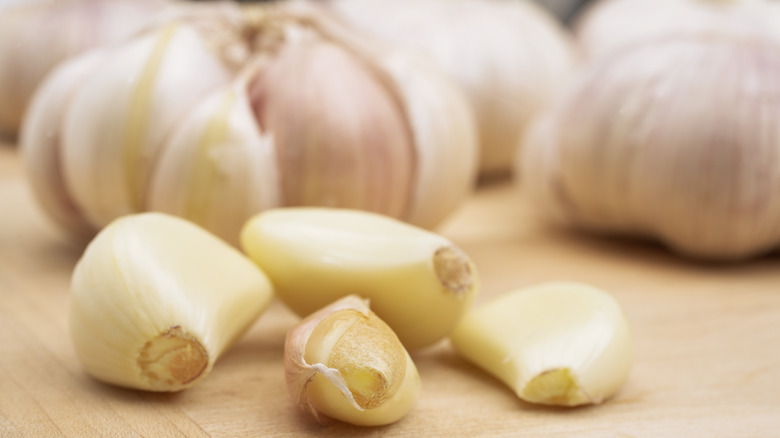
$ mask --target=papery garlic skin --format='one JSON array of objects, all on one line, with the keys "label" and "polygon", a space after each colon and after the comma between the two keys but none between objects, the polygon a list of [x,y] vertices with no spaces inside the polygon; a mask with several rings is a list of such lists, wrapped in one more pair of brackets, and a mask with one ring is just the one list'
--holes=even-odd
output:
[{"label": "papery garlic skin", "polygon": [[96,50],[64,62],[54,73],[41,83],[40,88],[30,103],[27,117],[29,121],[24,124],[20,137],[21,151],[25,168],[26,177],[39,203],[53,221],[76,236],[83,238],[91,238],[94,234],[95,230],[85,219],[67,191],[62,170],[62,136],[59,128],[72,98],[78,86],[103,60],[106,53]]},{"label": "papery garlic skin", "polygon": [[340,18],[364,32],[429,56],[464,89],[476,115],[480,147],[480,172],[487,175],[506,173],[510,170],[518,140],[537,111],[549,101],[561,85],[567,82],[577,63],[577,57],[568,34],[552,15],[539,6],[529,1],[457,0],[411,0],[407,1],[359,0],[330,0],[323,3]]},{"label": "papery garlic skin", "polygon": [[348,294],[357,294],[371,301],[372,308],[393,330],[409,350],[431,345],[447,336],[471,305],[479,289],[479,281],[476,269],[468,256],[444,237],[381,215],[354,210],[315,208],[285,208],[265,211],[248,221],[242,233],[242,248],[271,278],[280,299],[299,315],[306,315]]},{"label": "papery garlic skin", "polygon": [[69,192],[90,223],[98,229],[121,215],[144,211],[151,170],[160,151],[174,127],[195,104],[213,90],[231,80],[232,70],[211,48],[206,38],[194,28],[182,23],[174,22],[132,40],[110,52],[102,66],[85,80],[67,110],[63,127],[63,161],[65,178]]},{"label": "papery garlic skin", "polygon": [[347,296],[315,312],[289,331],[285,344],[285,367],[288,389],[295,402],[313,415],[320,422],[334,419],[362,426],[375,426],[393,423],[406,415],[415,405],[420,393],[421,382],[413,361],[391,329],[369,309],[366,301],[354,296]]},{"label": "papery garlic skin", "polygon": [[619,305],[610,295],[596,288],[581,283],[548,283],[506,293],[469,312],[453,332],[450,339],[457,352],[467,359],[498,378],[514,390],[520,398],[528,402],[549,405],[572,406],[600,403],[615,394],[627,379],[633,362],[633,341],[626,317]]},{"label": "papery garlic skin", "polygon": [[780,151],[780,90],[777,79],[780,68],[780,45],[764,39],[736,38],[731,34],[712,33],[684,38],[665,38],[621,50],[588,67],[581,79],[539,123],[526,141],[524,155],[519,161],[523,175],[520,185],[526,196],[547,215],[580,228],[611,234],[627,234],[657,238],[681,254],[711,260],[738,260],[764,253],[780,245],[780,208],[773,190],[780,185],[780,168],[775,159]]},{"label": "papery garlic skin", "polygon": [[758,34],[780,40],[780,5],[773,1],[761,0],[655,0],[651,2],[640,0],[600,0],[590,4],[576,20],[574,24],[576,39],[585,54],[590,57],[606,54],[613,50],[641,41],[667,35],[713,31]]},{"label": "papery garlic skin", "polygon": [[157,213],[146,213],[124,217],[104,228],[90,244],[76,266],[72,277],[69,321],[72,340],[78,357],[87,372],[99,380],[116,385],[152,391],[177,391],[190,387],[205,377],[221,354],[238,339],[267,307],[273,298],[272,286],[266,276],[242,254],[197,226],[178,218]]},{"label": "papery garlic skin", "polygon": [[37,87],[49,72],[61,61],[92,48],[116,43],[130,36],[135,32],[156,13],[163,9],[169,2],[162,0],[60,0],[20,2],[0,9],[0,97],[0,132],[14,136],[20,127],[28,104]]}]

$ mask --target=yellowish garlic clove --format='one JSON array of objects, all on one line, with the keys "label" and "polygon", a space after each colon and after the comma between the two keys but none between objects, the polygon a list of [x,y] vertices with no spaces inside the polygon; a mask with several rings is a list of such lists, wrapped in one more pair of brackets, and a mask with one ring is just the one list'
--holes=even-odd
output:
[{"label": "yellowish garlic clove", "polygon": [[72,340],[78,357],[87,372],[99,380],[116,385],[151,391],[177,391],[190,387],[206,376],[222,353],[239,338],[269,305],[273,296],[271,283],[255,265],[238,251],[204,230],[184,220],[159,213],[143,213],[118,219],[102,230],[89,245],[76,267],[72,277],[69,321]]},{"label": "yellowish garlic clove", "polygon": [[363,426],[375,426],[393,423],[406,415],[415,405],[419,397],[421,383],[414,363],[390,327],[370,310],[365,300],[352,295],[343,298],[317,311],[302,321],[289,332],[285,344],[285,366],[288,389],[294,401],[322,422],[333,419]]},{"label": "yellowish garlic clove", "polygon": [[356,210],[317,208],[287,208],[269,210],[256,216],[246,224],[241,237],[242,248],[272,279],[279,298],[299,315],[306,315],[348,294],[358,294],[371,301],[372,308],[396,333],[408,350],[430,345],[446,337],[470,307],[479,289],[478,273],[468,256],[444,237],[381,215]]},{"label": "yellowish garlic clove", "polygon": [[633,359],[633,341],[625,315],[615,299],[599,289],[579,283],[549,283],[503,294],[467,314],[451,335],[452,345],[459,354],[499,379],[513,389],[520,398],[528,402],[549,405],[572,406],[600,403],[615,394],[628,378]]}]

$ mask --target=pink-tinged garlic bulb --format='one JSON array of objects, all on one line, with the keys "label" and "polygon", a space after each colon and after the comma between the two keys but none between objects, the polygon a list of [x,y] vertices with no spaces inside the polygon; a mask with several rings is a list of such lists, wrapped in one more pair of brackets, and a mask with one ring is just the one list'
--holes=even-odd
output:
[{"label": "pink-tinged garlic bulb", "polygon": [[484,175],[506,174],[510,169],[519,139],[538,110],[548,102],[575,69],[576,58],[568,33],[548,11],[529,1],[474,0],[329,0],[321,2],[346,23],[380,38],[385,41],[415,50],[429,57],[462,86],[475,110],[480,144],[480,172]]},{"label": "pink-tinged garlic bulb", "polygon": [[[225,37],[215,26],[204,26],[183,17],[154,26],[121,44],[71,58],[53,71],[35,95],[23,127],[20,142],[29,179],[37,197],[56,222],[81,235],[90,234],[120,216],[145,210],[148,181],[156,158],[172,130],[192,107],[208,93],[230,81],[238,67],[232,59],[236,48],[229,44],[216,44],[214,36]],[[232,23],[229,13],[225,20]]]},{"label": "pink-tinged garlic bulb", "polygon": [[170,3],[164,0],[59,0],[55,1],[35,0],[11,5],[0,9],[0,97],[0,134],[15,136],[20,128],[23,116],[34,91],[47,74],[61,61],[91,48],[117,43],[133,34],[156,13]]},{"label": "pink-tinged garlic bulb", "polygon": [[406,52],[376,44],[307,8],[282,8],[272,11],[257,34],[255,57],[234,83],[213,94],[198,106],[173,134],[156,167],[150,191],[150,208],[191,219],[235,244],[245,220],[266,209],[281,206],[320,206],[360,209],[389,215],[426,228],[436,227],[471,191],[477,171],[477,143],[472,111],[460,90],[432,65]]},{"label": "pink-tinged garlic bulb", "polygon": [[522,166],[521,185],[526,195],[550,215],[577,227],[612,234],[627,234],[655,237],[682,254],[705,259],[735,260],[762,254],[780,245],[780,69],[780,44],[767,39],[737,37],[728,33],[708,33],[697,36],[662,38],[622,49],[590,65],[576,84],[540,120],[526,140],[524,153],[517,166]]},{"label": "pink-tinged garlic bulb", "polygon": [[579,16],[574,24],[576,39],[587,56],[595,56],[640,40],[671,34],[690,33],[705,31],[728,31],[744,33],[768,33],[780,40],[780,2],[769,0],[600,0],[593,3]]}]

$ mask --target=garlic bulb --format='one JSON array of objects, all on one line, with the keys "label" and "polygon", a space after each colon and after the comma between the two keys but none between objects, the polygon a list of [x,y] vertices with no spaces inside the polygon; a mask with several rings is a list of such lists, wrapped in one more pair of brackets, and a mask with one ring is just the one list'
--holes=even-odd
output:
[{"label": "garlic bulb", "polygon": [[574,26],[577,40],[588,56],[598,55],[635,42],[654,37],[671,34],[710,31],[727,31],[769,34],[780,40],[780,3],[770,0],[600,0],[589,6],[582,15],[578,17]]},{"label": "garlic bulb", "polygon": [[[174,127],[192,107],[209,92],[230,81],[237,67],[231,57],[234,51],[230,45],[219,45],[209,36],[218,32],[214,29],[190,24],[185,20],[175,20],[152,28],[120,45],[70,59],[52,73],[50,82],[36,94],[24,126],[21,144],[29,177],[39,199],[48,211],[60,211],[52,217],[69,229],[99,229],[121,215],[143,211],[148,183],[155,159]],[[69,79],[69,71],[79,70],[77,76]]]},{"label": "garlic bulb", "polygon": [[224,87],[202,102],[174,132],[157,165],[150,189],[149,208],[191,219],[236,244],[241,227],[253,215],[270,207],[310,205],[362,209],[389,215],[430,229],[440,223],[472,189],[476,171],[477,149],[473,115],[461,91],[429,64],[402,51],[375,44],[325,18],[312,14],[312,9],[282,8],[273,10],[257,34],[255,57],[233,84]]},{"label": "garlic bulb", "polygon": [[618,303],[607,293],[588,285],[576,283],[549,283],[506,293],[470,312],[456,328],[451,337],[454,348],[467,359],[495,376],[514,390],[520,398],[528,402],[549,405],[572,406],[600,403],[616,393],[628,377],[633,361],[633,342],[627,320]]},{"label": "garlic bulb", "polygon": [[531,1],[474,0],[328,0],[323,3],[345,22],[394,44],[399,44],[429,56],[464,88],[477,116],[481,152],[480,171],[484,174],[506,173],[510,170],[518,140],[537,111],[547,103],[575,68],[575,57],[568,33],[547,11]]},{"label": "garlic bulb", "polygon": [[137,31],[152,16],[169,3],[164,0],[69,0],[47,1],[41,0],[20,3],[5,7],[0,12],[0,103],[0,134],[16,135],[30,99],[38,85],[43,79],[59,62],[91,48],[117,43]]},{"label": "garlic bulb", "polygon": [[464,252],[442,236],[381,215],[355,210],[301,207],[268,210],[249,220],[242,231],[241,247],[269,276],[275,284],[278,297],[295,312],[304,316],[346,295],[354,293],[370,300],[373,309],[393,330],[407,349],[416,349],[431,345],[447,336],[471,305],[479,290],[479,278],[474,264]]},{"label": "garlic bulb", "polygon": [[780,205],[777,191],[780,186],[780,82],[780,44],[766,39],[737,37],[729,33],[709,33],[698,36],[663,38],[616,51],[591,65],[571,90],[543,117],[527,139],[524,156],[518,161],[524,175],[520,183],[528,196],[550,215],[579,227],[609,233],[656,237],[682,254],[709,259],[741,259],[766,252],[780,245]]},{"label": "garlic bulb", "polygon": [[219,357],[258,317],[269,305],[273,297],[271,284],[264,274],[237,250],[187,221],[157,213],[146,213],[124,217],[114,222],[100,232],[87,248],[73,272],[70,305],[70,330],[77,356],[88,373],[99,380],[116,385],[152,391],[178,391],[192,386],[208,374]]},{"label": "garlic bulb", "polygon": [[420,379],[413,361],[391,329],[368,308],[367,302],[351,294],[312,314],[289,331],[285,344],[285,366],[287,386],[294,401],[321,422],[334,419],[362,426],[375,426],[393,423],[407,414],[415,405],[420,393]]}]

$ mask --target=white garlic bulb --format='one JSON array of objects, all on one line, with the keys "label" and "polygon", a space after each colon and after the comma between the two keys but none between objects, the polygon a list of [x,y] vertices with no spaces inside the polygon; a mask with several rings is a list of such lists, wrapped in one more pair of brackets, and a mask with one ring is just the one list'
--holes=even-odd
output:
[{"label": "white garlic bulb", "polygon": [[149,208],[189,218],[236,244],[242,224],[257,212],[276,206],[310,205],[361,209],[386,214],[427,228],[434,227],[446,217],[472,189],[477,166],[477,147],[473,116],[464,96],[445,76],[423,60],[400,51],[373,44],[330,21],[314,15],[307,9],[281,9],[261,35],[256,58],[235,82],[206,99],[174,133],[157,166],[150,191]]},{"label": "white garlic bulb", "polygon": [[548,102],[573,71],[576,62],[569,35],[550,13],[531,1],[473,0],[329,0],[322,2],[340,18],[359,29],[375,35],[386,41],[416,50],[430,57],[464,88],[477,116],[481,152],[480,169],[482,174],[506,173],[511,167],[518,140],[537,111]]},{"label": "white garlic bulb", "polygon": [[72,58],[56,69],[34,97],[30,112],[24,123],[21,141],[27,173],[38,198],[52,216],[59,223],[72,230],[99,229],[121,215],[143,211],[148,182],[155,159],[174,127],[195,104],[209,92],[230,81],[237,67],[221,50],[226,49],[207,38],[214,30],[190,24],[185,20],[174,20],[158,27],[154,27],[120,45]]},{"label": "white garlic bulb", "polygon": [[88,49],[116,43],[128,37],[141,28],[144,23],[168,4],[167,0],[67,0],[49,1],[39,0],[19,3],[0,9],[0,97],[0,133],[16,135],[30,99],[40,82],[58,63]]},{"label": "white garlic bulb", "polygon": [[729,33],[708,33],[697,36],[662,38],[612,53],[589,66],[575,86],[542,118],[526,140],[524,155],[517,164],[523,168],[520,184],[528,196],[550,215],[579,227],[609,233],[655,237],[681,253],[707,259],[738,259],[764,253],[780,245],[780,205],[777,201],[780,184],[780,107],[780,45],[768,39],[737,37]]},{"label": "white garlic bulb", "polygon": [[707,31],[726,31],[773,34],[780,41],[780,3],[769,0],[601,0],[591,4],[577,19],[574,25],[576,38],[586,54],[592,56],[607,52],[634,42],[663,35]]}]

